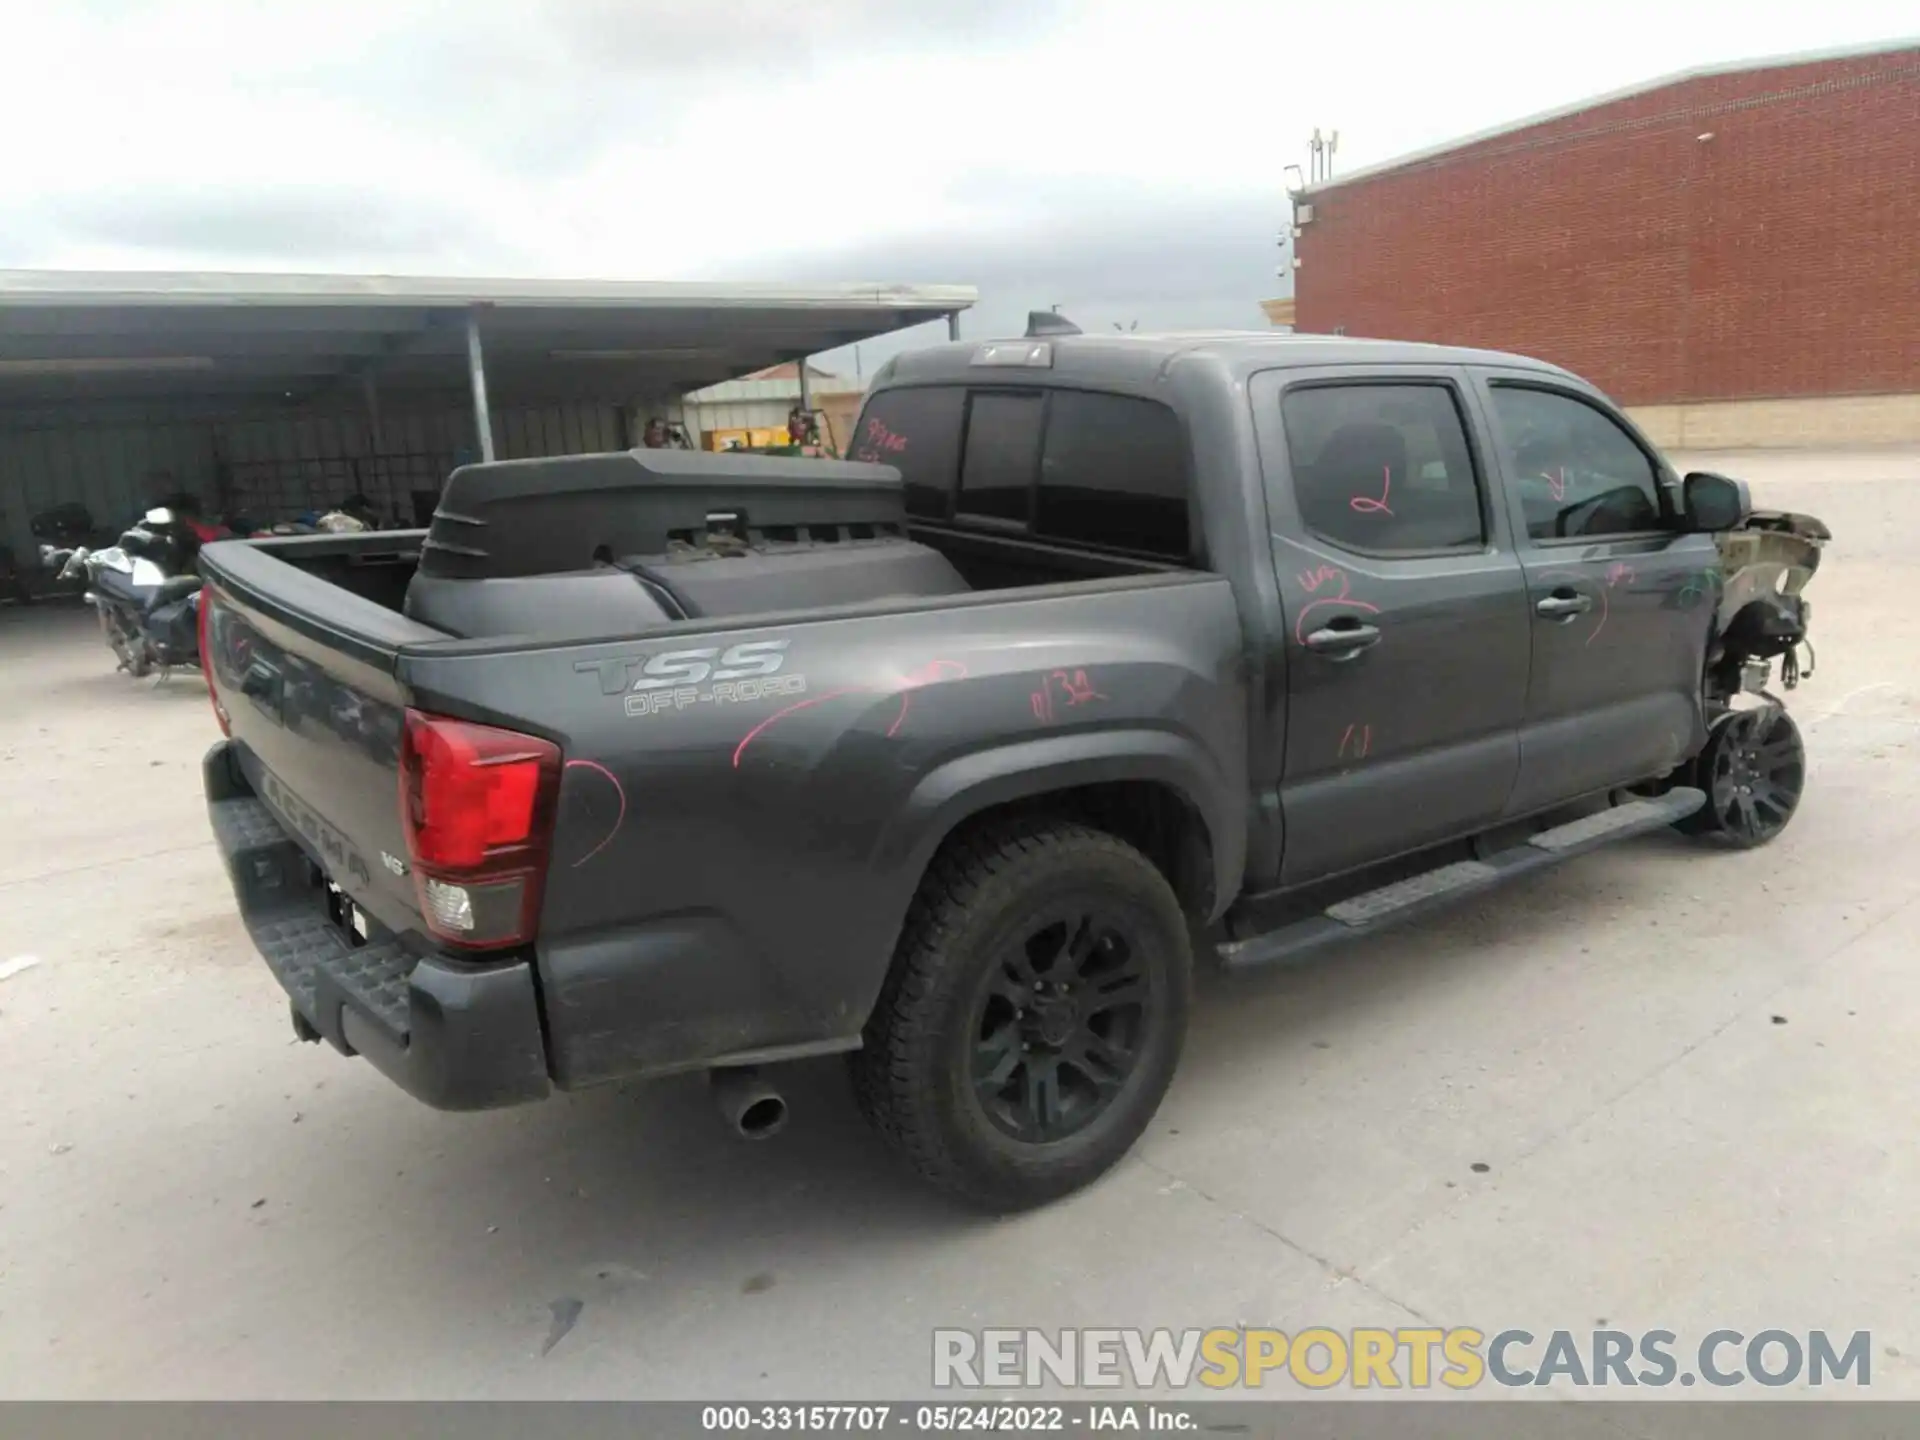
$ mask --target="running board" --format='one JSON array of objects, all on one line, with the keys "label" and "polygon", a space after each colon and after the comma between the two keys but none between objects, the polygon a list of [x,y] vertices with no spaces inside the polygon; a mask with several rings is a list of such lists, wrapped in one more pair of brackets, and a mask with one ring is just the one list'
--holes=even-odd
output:
[{"label": "running board", "polygon": [[1656,798],[1637,799],[1535,834],[1523,842],[1483,858],[1457,862],[1342,900],[1319,913],[1265,933],[1218,945],[1218,954],[1226,969],[1239,970],[1292,962],[1325,945],[1380,932],[1609,843],[1670,826],[1701,808],[1707,798],[1699,789],[1675,788]]}]

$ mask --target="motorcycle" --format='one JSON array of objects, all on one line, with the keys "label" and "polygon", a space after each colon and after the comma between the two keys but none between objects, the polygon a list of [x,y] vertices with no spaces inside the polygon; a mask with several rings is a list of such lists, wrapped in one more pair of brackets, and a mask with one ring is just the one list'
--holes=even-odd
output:
[{"label": "motorcycle", "polygon": [[155,507],[121,535],[118,544],[101,549],[42,546],[42,564],[57,569],[59,579],[85,578],[85,600],[94,606],[105,638],[119,660],[119,668],[140,679],[159,667],[163,679],[175,666],[198,664],[198,593],[203,582],[193,568],[200,544],[216,530],[175,514],[170,507]]},{"label": "motorcycle", "polygon": [[[61,581],[83,581],[85,600],[95,608],[103,634],[123,669],[138,679],[158,669],[163,679],[174,667],[198,665],[198,597],[202,582],[195,568],[199,548],[215,540],[264,534],[284,535],[362,532],[378,528],[378,518],[363,497],[357,495],[333,510],[266,527],[238,514],[224,523],[201,521],[192,497],[150,509],[110,546],[41,544],[40,563]],[[36,526],[37,531],[76,539],[87,523],[83,515],[61,515],[64,526]]]}]

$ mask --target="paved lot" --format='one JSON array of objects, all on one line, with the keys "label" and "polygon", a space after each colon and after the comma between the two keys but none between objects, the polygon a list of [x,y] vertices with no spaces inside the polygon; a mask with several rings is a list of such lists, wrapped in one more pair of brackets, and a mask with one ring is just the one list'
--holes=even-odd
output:
[{"label": "paved lot", "polygon": [[[1920,1149],[1912,1142],[1920,1083],[1920,864],[1920,456],[1715,458],[1754,479],[1761,501],[1820,513],[1839,536],[1814,587],[1819,670],[1791,699],[1813,747],[1808,800],[1788,835],[1757,855],[1710,855],[1664,835],[1598,854],[1463,912],[1294,972],[1203,987],[1182,1076],[1139,1153],[1091,1192],[1040,1214],[993,1223],[957,1213],[897,1171],[861,1128],[831,1062],[794,1077],[795,1119],[782,1140],[751,1147],[724,1136],[697,1081],[609,1090],[497,1115],[445,1116],[418,1107],[362,1064],[291,1040],[284,999],[245,941],[205,832],[196,762],[216,731],[196,675],[156,688],[116,675],[86,616],[0,611],[0,959],[40,957],[0,986],[0,1396],[902,1396],[926,1391],[934,1325],[1419,1324],[1589,1328],[1874,1330],[1874,1392],[1920,1397]],[[544,1356],[555,1302],[579,1302],[577,1324]]]}]

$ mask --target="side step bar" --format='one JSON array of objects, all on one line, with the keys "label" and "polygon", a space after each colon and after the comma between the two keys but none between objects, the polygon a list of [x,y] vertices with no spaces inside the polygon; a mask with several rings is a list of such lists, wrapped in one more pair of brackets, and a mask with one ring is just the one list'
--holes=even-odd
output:
[{"label": "side step bar", "polygon": [[1319,913],[1255,936],[1217,946],[1224,967],[1236,971],[1296,961],[1325,945],[1378,933],[1509,881],[1618,840],[1664,828],[1700,809],[1707,799],[1703,791],[1682,786],[1656,798],[1638,799],[1532,835],[1527,841],[1481,859],[1460,861],[1342,900]]}]

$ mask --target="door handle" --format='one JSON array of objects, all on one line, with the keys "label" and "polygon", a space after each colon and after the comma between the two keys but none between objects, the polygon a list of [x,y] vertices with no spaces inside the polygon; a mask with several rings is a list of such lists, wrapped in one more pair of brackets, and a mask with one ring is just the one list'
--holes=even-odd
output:
[{"label": "door handle", "polygon": [[1311,651],[1338,659],[1348,658],[1377,643],[1382,636],[1377,626],[1349,621],[1338,621],[1309,633],[1304,639],[1304,646]]},{"label": "door handle", "polygon": [[1563,588],[1539,600],[1536,605],[1536,613],[1545,618],[1561,620],[1570,619],[1575,616],[1590,611],[1593,603],[1591,597]]}]

